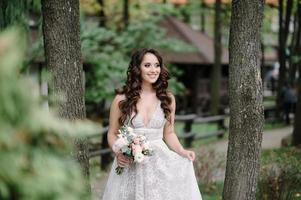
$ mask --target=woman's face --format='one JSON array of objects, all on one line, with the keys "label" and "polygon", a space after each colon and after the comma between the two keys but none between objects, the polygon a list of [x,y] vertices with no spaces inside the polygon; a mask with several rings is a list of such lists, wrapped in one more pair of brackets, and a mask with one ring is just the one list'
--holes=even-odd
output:
[{"label": "woman's face", "polygon": [[159,77],[161,69],[160,66],[160,64],[157,58],[154,54],[150,53],[146,53],[144,56],[142,61],[140,65],[141,75],[142,81],[148,83],[155,83]]}]

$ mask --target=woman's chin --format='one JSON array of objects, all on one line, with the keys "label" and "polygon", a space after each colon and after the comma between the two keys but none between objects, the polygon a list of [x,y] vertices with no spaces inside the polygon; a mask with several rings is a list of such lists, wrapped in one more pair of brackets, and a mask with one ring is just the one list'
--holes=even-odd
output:
[{"label": "woman's chin", "polygon": [[149,80],[145,80],[145,82],[150,84],[154,84],[158,79],[147,79]]},{"label": "woman's chin", "polygon": [[154,79],[150,80],[150,83],[153,84],[157,81],[157,79]]}]

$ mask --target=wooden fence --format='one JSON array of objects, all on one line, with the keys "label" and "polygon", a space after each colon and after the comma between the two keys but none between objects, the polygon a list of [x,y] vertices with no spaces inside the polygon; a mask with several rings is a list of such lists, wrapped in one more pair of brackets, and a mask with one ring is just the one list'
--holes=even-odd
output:
[{"label": "wooden fence", "polygon": [[[225,125],[225,120],[227,117],[227,115],[221,115],[205,117],[199,117],[194,114],[187,115],[175,115],[175,121],[184,123],[183,133],[178,135],[179,139],[184,139],[184,146],[191,147],[193,141],[196,140],[203,139],[211,137],[216,137],[220,138],[224,135],[228,128]],[[105,127],[101,130],[99,134],[92,135],[88,138],[90,142],[89,155],[90,159],[97,156],[100,156],[101,161],[101,169],[105,169],[112,159],[111,152],[108,146],[107,141],[107,135],[108,127],[106,122],[104,125]],[[217,130],[212,132],[198,133],[192,132],[192,124],[203,124],[208,123],[217,124]],[[100,139],[96,142],[94,140],[98,138]]]}]

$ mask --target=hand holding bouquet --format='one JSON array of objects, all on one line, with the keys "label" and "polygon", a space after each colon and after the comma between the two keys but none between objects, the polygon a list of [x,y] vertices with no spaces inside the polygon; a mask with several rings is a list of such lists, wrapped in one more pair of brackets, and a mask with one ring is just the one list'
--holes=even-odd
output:
[{"label": "hand holding bouquet", "polygon": [[[124,125],[118,130],[119,132],[118,137],[114,144],[112,148],[115,153],[122,153],[124,156],[137,163],[141,163],[142,162],[146,159],[145,156],[151,156],[153,153],[152,149],[149,147],[149,143],[144,135],[138,135],[134,133],[132,128],[126,125]],[[119,175],[123,172],[124,168],[120,166],[118,166],[115,170],[118,175]]]}]

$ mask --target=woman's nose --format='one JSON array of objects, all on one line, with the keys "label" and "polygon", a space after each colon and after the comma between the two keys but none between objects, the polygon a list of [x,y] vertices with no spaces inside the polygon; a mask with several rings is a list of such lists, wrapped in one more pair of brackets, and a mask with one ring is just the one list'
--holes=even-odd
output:
[{"label": "woman's nose", "polygon": [[151,71],[157,71],[157,67],[155,65],[151,65]]}]

